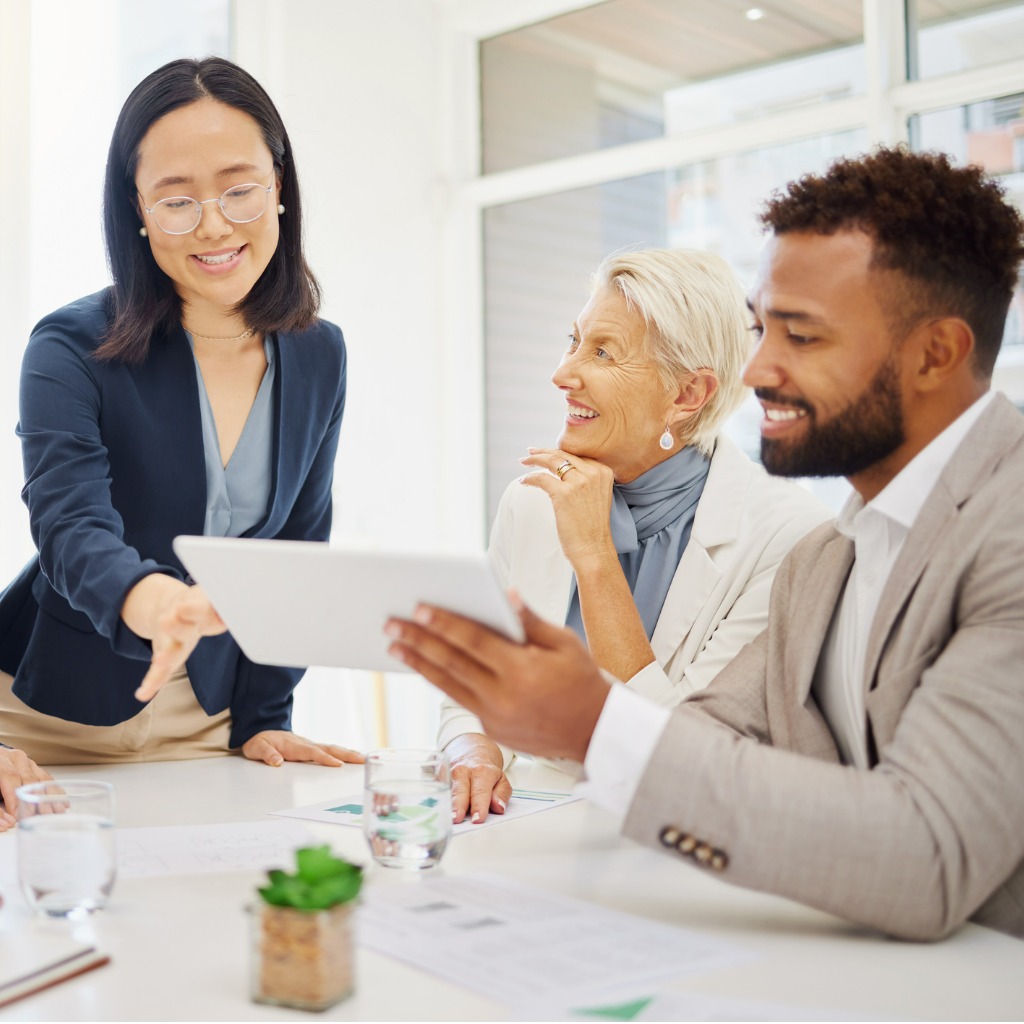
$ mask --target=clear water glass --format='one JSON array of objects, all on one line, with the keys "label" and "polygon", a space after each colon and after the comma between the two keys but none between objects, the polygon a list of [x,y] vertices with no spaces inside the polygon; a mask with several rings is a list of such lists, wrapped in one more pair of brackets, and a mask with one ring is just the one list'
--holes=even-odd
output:
[{"label": "clear water glass", "polygon": [[105,906],[113,885],[116,872],[114,829],[114,793],[112,784],[98,781],[65,780],[34,783],[18,788],[17,831],[18,877],[27,900],[40,913],[55,917],[83,916]]},{"label": "clear water glass", "polygon": [[369,752],[366,758],[363,815],[363,830],[375,861],[383,866],[419,869],[432,867],[441,860],[451,836],[452,814],[450,770],[446,756],[441,751],[398,749],[386,749]]}]

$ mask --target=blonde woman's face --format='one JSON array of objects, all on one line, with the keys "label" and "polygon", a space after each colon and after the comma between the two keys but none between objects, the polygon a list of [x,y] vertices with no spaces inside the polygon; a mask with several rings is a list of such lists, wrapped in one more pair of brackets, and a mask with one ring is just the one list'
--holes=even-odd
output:
[{"label": "blonde woman's face", "polygon": [[617,482],[629,482],[679,450],[678,444],[666,452],[658,443],[668,423],[675,423],[679,415],[674,402],[676,390],[663,384],[655,364],[645,353],[646,326],[641,316],[629,308],[625,299],[616,288],[597,291],[578,316],[570,336],[570,344],[551,380],[565,395],[567,410],[557,447],[569,453],[596,459],[611,468]]}]

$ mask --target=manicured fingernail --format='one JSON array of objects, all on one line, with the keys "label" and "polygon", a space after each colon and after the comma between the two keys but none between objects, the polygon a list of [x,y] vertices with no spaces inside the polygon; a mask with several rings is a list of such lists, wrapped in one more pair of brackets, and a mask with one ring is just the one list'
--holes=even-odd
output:
[{"label": "manicured fingernail", "polygon": [[391,644],[388,649],[388,654],[392,657],[404,663],[408,661],[407,660],[404,649],[399,644]]},{"label": "manicured fingernail", "polygon": [[413,616],[414,621],[422,625],[427,625],[431,622],[432,616],[430,609],[423,605],[419,605],[415,610]]},{"label": "manicured fingernail", "polygon": [[473,813],[472,820],[473,824],[478,823],[483,819],[479,811]]},{"label": "manicured fingernail", "polygon": [[384,629],[385,634],[397,639],[401,636],[401,628],[398,623],[391,620],[389,620]]},{"label": "manicured fingernail", "polygon": [[499,807],[500,807],[502,812],[503,812],[507,809],[507,805],[505,801],[497,797],[496,802]]}]

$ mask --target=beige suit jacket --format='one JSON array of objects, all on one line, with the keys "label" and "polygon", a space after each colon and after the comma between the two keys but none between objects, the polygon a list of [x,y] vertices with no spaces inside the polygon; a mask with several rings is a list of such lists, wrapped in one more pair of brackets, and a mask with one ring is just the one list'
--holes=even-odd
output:
[{"label": "beige suit jacket", "polygon": [[685,835],[719,856],[703,859],[736,884],[781,894],[902,937],[940,938],[969,918],[1024,938],[1024,418],[999,394],[968,433],[923,506],[890,576],[870,633],[864,683],[872,768],[866,772],[840,764],[834,741],[809,691],[822,644],[852,564],[853,545],[830,524],[819,527],[794,548],[775,576],[767,628],[709,686],[675,710],[645,771],[626,822],[626,834],[696,863]]}]

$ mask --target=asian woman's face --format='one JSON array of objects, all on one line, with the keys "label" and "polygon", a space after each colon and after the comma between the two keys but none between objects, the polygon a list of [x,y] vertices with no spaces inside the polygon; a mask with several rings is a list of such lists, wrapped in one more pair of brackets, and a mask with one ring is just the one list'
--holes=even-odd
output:
[{"label": "asian woman's face", "polygon": [[[172,111],[152,124],[140,144],[135,180],[141,214],[148,233],[148,243],[159,267],[173,281],[175,290],[189,309],[197,313],[225,313],[244,299],[267,267],[279,243],[278,207],[280,183],[276,176],[271,153],[255,120],[245,112],[208,97]],[[226,218],[217,202],[207,202],[244,183],[270,188],[264,213],[248,223],[236,223]],[[183,196],[203,203],[199,224],[186,234],[167,234],[149,212],[160,200]]]}]

